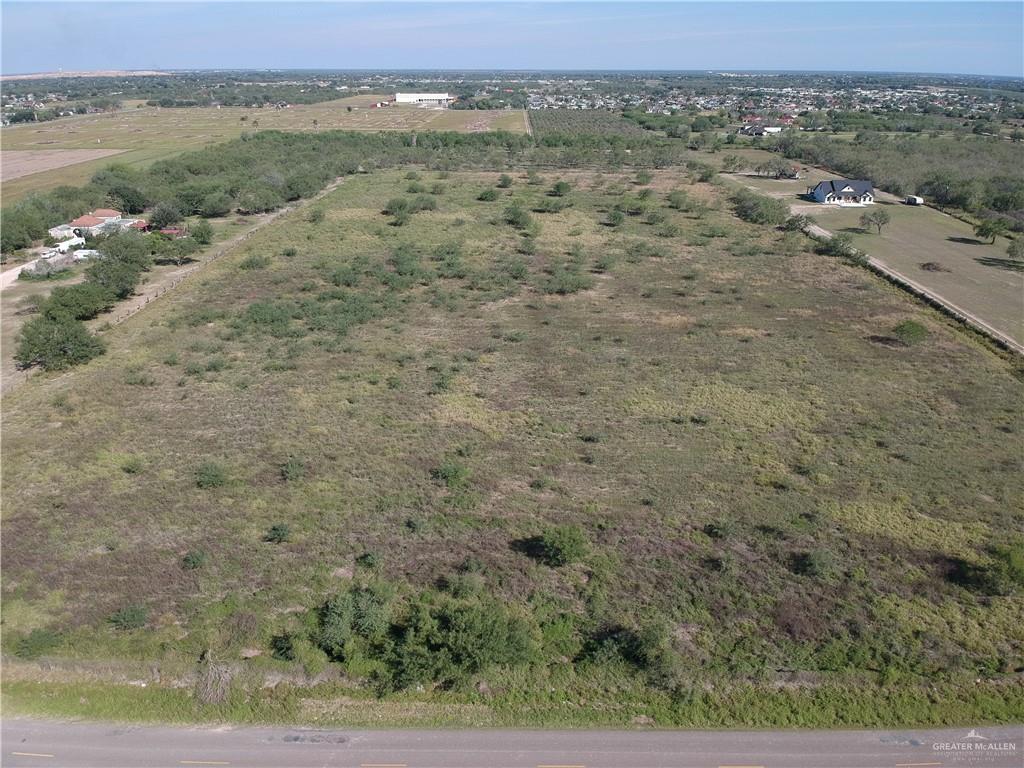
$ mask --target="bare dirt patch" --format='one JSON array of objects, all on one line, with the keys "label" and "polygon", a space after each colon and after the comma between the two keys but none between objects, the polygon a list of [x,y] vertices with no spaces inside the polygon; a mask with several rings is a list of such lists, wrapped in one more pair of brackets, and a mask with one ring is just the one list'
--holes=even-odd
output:
[{"label": "bare dirt patch", "polygon": [[41,172],[121,154],[125,150],[115,149],[82,149],[58,150],[5,150],[0,153],[0,181],[6,181]]}]

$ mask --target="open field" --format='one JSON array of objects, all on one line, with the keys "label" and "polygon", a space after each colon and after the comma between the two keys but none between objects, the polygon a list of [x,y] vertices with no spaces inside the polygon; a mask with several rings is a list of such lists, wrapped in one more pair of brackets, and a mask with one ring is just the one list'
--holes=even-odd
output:
[{"label": "open field", "polygon": [[[5,164],[8,150],[39,152],[43,150],[83,150],[117,152],[116,162],[139,167],[193,149],[235,138],[244,132],[265,129],[304,131],[336,129],[366,131],[395,130],[399,131],[432,130],[471,132],[493,130],[526,133],[525,113],[521,111],[449,110],[426,109],[410,106],[395,106],[379,109],[370,108],[374,101],[384,96],[364,94],[329,102],[293,106],[286,109],[233,107],[215,108],[144,108],[61,119],[43,123],[4,127],[2,131]],[[87,160],[66,167],[46,169],[3,183],[3,203],[8,205],[31,193],[65,184],[78,185],[111,161]]]},{"label": "open field", "polygon": [[[809,253],[803,237],[741,223],[727,210],[727,191],[679,170],[656,171],[648,186],[624,174],[563,172],[530,186],[521,173],[489,203],[477,198],[498,181],[498,172],[356,174],[315,204],[323,219],[290,213],[125,322],[102,332],[109,353],[70,373],[40,375],[4,399],[4,648],[30,657],[32,629],[47,662],[21,664],[5,687],[5,710],[172,720],[302,721],[306,724],[816,726],[1020,721],[1024,630],[1020,600],[982,580],[1020,529],[1022,385],[1013,367],[939,316],[861,269]],[[211,667],[200,656],[225,665],[235,693],[203,705],[197,686]],[[434,200],[397,227],[390,200]],[[892,334],[909,320],[924,330],[907,343]],[[618,226],[603,224],[616,204],[633,212]],[[668,207],[666,192],[684,188],[691,204]],[[572,185],[561,197],[546,194],[558,178]]]},{"label": "open field", "polygon": [[103,149],[99,150],[79,149],[77,150],[43,150],[39,151],[25,150],[3,150],[0,154],[0,182],[6,182],[16,178],[93,160],[100,159],[119,154],[120,150]]},{"label": "open field", "polygon": [[883,228],[881,235],[861,229],[859,217],[873,208],[845,208],[818,204],[800,198],[806,189],[821,180],[838,177],[821,170],[802,165],[804,178],[793,180],[779,180],[749,175],[733,175],[739,183],[768,195],[789,201],[794,212],[812,216],[821,227],[831,232],[845,232],[852,236],[855,247],[972,313],[1019,342],[1024,344],[1024,266],[1006,256],[1007,239],[999,237],[993,245],[976,239],[971,225],[928,206],[905,206],[890,194],[876,190],[878,205],[891,215],[891,223]]}]

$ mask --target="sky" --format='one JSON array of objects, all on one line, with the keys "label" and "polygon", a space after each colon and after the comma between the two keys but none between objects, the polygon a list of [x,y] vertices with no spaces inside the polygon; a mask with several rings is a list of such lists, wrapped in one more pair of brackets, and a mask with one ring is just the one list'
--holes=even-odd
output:
[{"label": "sky", "polygon": [[901,71],[1024,76],[1024,2],[885,2],[833,0],[826,2],[580,2],[558,3],[477,2],[434,3],[242,2],[20,2],[5,0],[0,5],[2,40],[1,70],[6,74],[69,70],[123,69],[310,68],[353,69],[600,69]]}]

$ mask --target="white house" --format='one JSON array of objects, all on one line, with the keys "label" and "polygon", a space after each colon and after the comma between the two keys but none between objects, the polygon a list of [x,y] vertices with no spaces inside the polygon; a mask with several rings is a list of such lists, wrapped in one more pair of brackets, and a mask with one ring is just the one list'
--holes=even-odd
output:
[{"label": "white house", "polygon": [[411,104],[425,106],[447,106],[453,98],[446,93],[396,93],[395,100],[396,104]]},{"label": "white house", "polygon": [[73,227],[68,224],[61,224],[48,230],[49,236],[58,241],[73,237],[75,236]]},{"label": "white house", "polygon": [[867,180],[834,179],[820,182],[815,187],[807,189],[807,194],[818,202],[829,204],[858,206],[873,203],[873,183]]}]

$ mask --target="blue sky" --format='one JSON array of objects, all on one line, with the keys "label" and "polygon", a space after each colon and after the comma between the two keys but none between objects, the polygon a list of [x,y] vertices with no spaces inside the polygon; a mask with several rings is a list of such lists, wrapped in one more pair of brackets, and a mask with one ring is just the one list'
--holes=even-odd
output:
[{"label": "blue sky", "polygon": [[285,68],[660,69],[812,69],[932,72],[1024,75],[1024,5],[1020,2],[757,2],[735,3],[720,2],[426,3],[329,3],[267,2],[179,3],[7,2],[2,2],[2,71],[8,74],[43,71],[93,69]]}]

